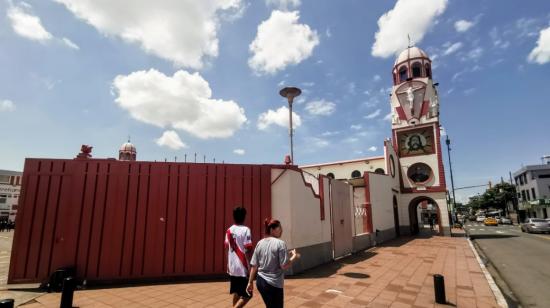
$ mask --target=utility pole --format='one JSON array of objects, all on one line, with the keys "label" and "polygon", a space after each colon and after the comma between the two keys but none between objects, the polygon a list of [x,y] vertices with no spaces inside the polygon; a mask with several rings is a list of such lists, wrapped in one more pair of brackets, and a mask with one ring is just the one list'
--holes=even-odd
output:
[{"label": "utility pole", "polygon": [[[451,152],[450,145],[450,140],[447,134],[446,137],[446,143],[448,152],[449,164],[450,173],[451,181],[451,185],[453,197],[453,201],[452,208],[453,206],[452,212],[455,208],[456,210],[456,202],[454,184],[453,173],[452,168],[451,157],[450,150]],[[454,216],[453,219],[454,221]]]}]

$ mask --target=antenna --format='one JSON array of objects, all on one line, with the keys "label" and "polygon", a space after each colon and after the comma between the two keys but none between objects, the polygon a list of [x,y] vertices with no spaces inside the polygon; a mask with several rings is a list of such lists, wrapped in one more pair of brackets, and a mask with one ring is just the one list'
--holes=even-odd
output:
[{"label": "antenna", "polygon": [[407,34],[408,40],[408,48],[409,48],[413,47],[411,45],[411,41],[410,36],[411,35]]}]

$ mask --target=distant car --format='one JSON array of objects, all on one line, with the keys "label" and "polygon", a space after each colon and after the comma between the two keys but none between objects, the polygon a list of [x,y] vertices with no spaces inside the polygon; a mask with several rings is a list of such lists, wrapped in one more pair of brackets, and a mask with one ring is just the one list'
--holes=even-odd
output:
[{"label": "distant car", "polygon": [[483,220],[485,226],[498,226],[498,222],[496,218],[492,217],[488,217],[484,219],[484,222]]},{"label": "distant car", "polygon": [[499,223],[502,224],[512,224],[512,220],[510,218],[504,217],[500,217],[499,219]]},{"label": "distant car", "polygon": [[476,221],[477,222],[484,222],[484,221],[486,217],[484,216],[477,216]]},{"label": "distant car", "polygon": [[535,233],[542,233],[546,232],[550,233],[550,222],[544,219],[538,218],[529,218],[525,220],[525,223],[521,224],[521,228],[522,232]]}]

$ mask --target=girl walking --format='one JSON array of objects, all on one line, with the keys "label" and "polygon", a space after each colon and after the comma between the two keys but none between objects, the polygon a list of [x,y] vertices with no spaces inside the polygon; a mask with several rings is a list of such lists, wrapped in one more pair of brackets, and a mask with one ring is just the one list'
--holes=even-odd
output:
[{"label": "girl walking", "polygon": [[283,230],[279,221],[272,219],[267,219],[264,221],[266,237],[258,242],[250,262],[251,268],[247,290],[251,294],[253,290],[253,282],[257,275],[256,285],[267,308],[282,308],[284,299],[283,284],[284,286],[284,271],[292,266],[293,263],[301,257],[294,249],[288,253],[286,243],[280,239]]}]

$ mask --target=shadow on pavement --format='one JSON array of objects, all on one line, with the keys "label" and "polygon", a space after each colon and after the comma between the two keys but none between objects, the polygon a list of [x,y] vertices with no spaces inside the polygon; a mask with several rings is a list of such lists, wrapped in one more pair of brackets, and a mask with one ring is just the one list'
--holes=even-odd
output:
[{"label": "shadow on pavement", "polygon": [[[362,251],[340,259],[324,264],[318,266],[295,275],[284,277],[287,279],[293,279],[324,278],[329,277],[337,273],[339,269],[345,266],[355,264],[364,261],[377,255],[377,253],[371,250],[366,251]],[[368,278],[369,276],[365,274],[360,273],[349,272],[342,274],[352,278]]]},{"label": "shadow on pavement", "polygon": [[500,239],[509,238],[518,237],[518,235],[504,234],[470,234],[469,236],[471,240],[480,239]]}]

